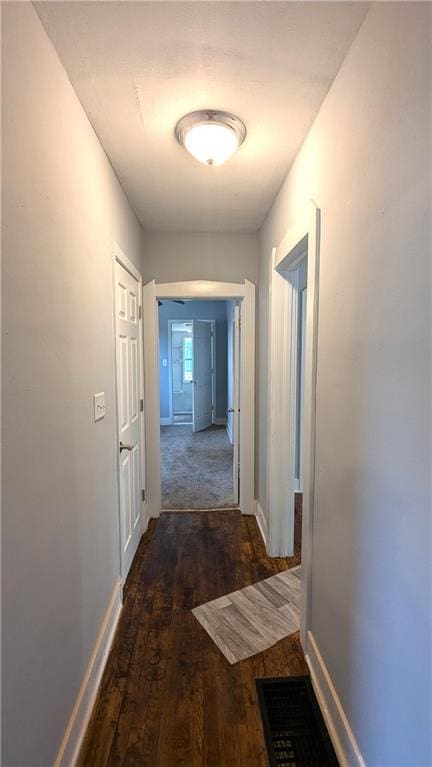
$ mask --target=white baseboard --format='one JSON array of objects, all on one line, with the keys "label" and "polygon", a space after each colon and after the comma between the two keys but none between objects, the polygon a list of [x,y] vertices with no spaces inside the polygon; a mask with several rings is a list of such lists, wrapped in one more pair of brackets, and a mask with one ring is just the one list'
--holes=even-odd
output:
[{"label": "white baseboard", "polygon": [[310,670],[313,687],[332,742],[341,767],[365,767],[365,762],[361,754],[360,750],[332,681],[330,675],[322,657],[312,632],[308,631],[307,636],[307,646],[306,659]]},{"label": "white baseboard", "polygon": [[151,517],[151,509],[149,504],[146,501],[142,503],[141,520],[141,534],[143,535],[146,531],[148,527],[149,521]]},{"label": "white baseboard", "polygon": [[228,419],[226,422],[226,429],[227,435],[231,445],[233,444],[233,435],[231,425],[231,423]]},{"label": "white baseboard", "polygon": [[267,550],[268,532],[267,521],[258,500],[256,498],[255,503],[255,515],[257,522],[264,544]]},{"label": "white baseboard", "polygon": [[226,424],[226,418],[219,418],[215,417],[214,419],[213,417],[213,424],[217,425],[221,425],[225,426]]},{"label": "white baseboard", "polygon": [[118,578],[109,604],[101,625],[99,633],[75,703],[61,745],[54,763],[54,767],[72,767],[76,764],[81,746],[91,714],[120,615],[122,606],[121,597],[121,582]]},{"label": "white baseboard", "polygon": [[160,420],[160,424],[161,426],[166,425],[172,425],[172,419],[168,417],[169,418],[162,418],[161,416]]}]

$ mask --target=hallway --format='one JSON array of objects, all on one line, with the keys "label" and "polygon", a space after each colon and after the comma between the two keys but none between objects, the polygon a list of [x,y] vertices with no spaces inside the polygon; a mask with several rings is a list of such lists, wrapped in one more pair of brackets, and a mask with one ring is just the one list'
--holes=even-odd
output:
[{"label": "hallway", "polygon": [[[2,736],[0,759],[2,767],[75,767],[81,750],[81,767],[263,767],[267,762],[255,688],[255,677],[310,674],[339,763],[353,767],[432,767],[432,658],[431,435],[432,2],[216,2],[0,0],[2,57],[2,445]],[[272,574],[286,589],[271,615],[257,594],[271,594],[272,583],[232,596]],[[301,600],[293,572],[302,536]],[[301,629],[267,650],[251,626],[267,640]]]},{"label": "hallway", "polygon": [[212,426],[202,431],[193,433],[191,425],[161,426],[161,469],[162,509],[200,509],[233,508],[233,451],[224,426]]},{"label": "hallway", "polygon": [[191,608],[230,591],[246,586],[299,563],[299,549],[291,559],[271,559],[267,557],[255,520],[236,511],[164,514],[157,521],[153,520],[143,538],[126,584],[124,608],[79,760],[79,767],[114,765],[125,767],[170,767],[181,765],[189,767],[264,767],[267,763],[254,681],[256,677],[306,674],[307,668],[296,633],[268,650],[231,667],[192,614]]}]

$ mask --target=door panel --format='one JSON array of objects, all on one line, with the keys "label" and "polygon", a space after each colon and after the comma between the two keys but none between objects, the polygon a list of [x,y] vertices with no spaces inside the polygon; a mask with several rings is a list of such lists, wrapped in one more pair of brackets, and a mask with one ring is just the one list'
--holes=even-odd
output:
[{"label": "door panel", "polygon": [[130,397],[129,404],[129,408],[131,423],[135,422],[139,416],[139,382],[138,359],[138,342],[137,338],[130,338],[129,342],[130,344],[130,383],[128,392]]},{"label": "door panel", "polygon": [[193,431],[196,432],[204,429],[210,426],[213,421],[212,402],[212,334],[211,323],[198,320],[193,320]]},{"label": "door panel", "polygon": [[122,266],[116,261],[115,268],[116,349],[117,371],[118,425],[118,444],[122,443],[126,447],[120,451],[120,526],[121,548],[121,577],[125,580],[141,536],[141,487],[140,432],[141,428],[139,400],[140,392],[139,337],[139,282]]},{"label": "door panel", "polygon": [[[140,485],[140,473],[139,450],[139,446],[135,446],[130,456],[131,470],[131,487],[132,489]],[[141,518],[140,510],[141,504],[141,493],[137,493],[133,492],[132,496],[131,511],[131,524],[133,529],[135,529]]]},{"label": "door panel", "polygon": [[131,512],[130,508],[131,504],[130,479],[130,461],[129,454],[121,458],[121,508],[122,512],[121,517],[122,545],[122,551],[127,550],[131,537],[131,526],[130,522],[131,516]]},{"label": "door panel", "polygon": [[117,381],[119,405],[118,409],[120,429],[123,430],[128,426],[128,413],[127,390],[126,382],[127,380],[127,337],[119,335],[117,341],[117,353],[118,383]]}]

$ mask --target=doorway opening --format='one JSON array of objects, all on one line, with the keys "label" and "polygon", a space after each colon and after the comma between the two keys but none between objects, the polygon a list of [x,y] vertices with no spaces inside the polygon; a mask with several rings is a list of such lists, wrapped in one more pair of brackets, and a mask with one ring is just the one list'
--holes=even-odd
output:
[{"label": "doorway opening", "polygon": [[[255,416],[255,286],[247,280],[242,283],[211,282],[198,280],[178,283],[158,283],[151,281],[145,285],[143,291],[145,411],[146,430],[147,502],[150,516],[158,517],[162,509],[161,460],[161,427],[167,426],[175,430],[188,428],[196,439],[205,432],[223,433],[227,440],[230,453],[231,483],[233,503],[244,514],[255,514],[254,479],[255,456],[254,452]],[[207,419],[208,424],[193,433],[193,425],[161,422],[161,418],[170,418],[169,407],[162,411],[162,377],[169,374],[168,351],[159,337],[160,315],[165,305],[170,306],[170,314],[174,307],[186,307],[182,317],[167,315],[166,319],[187,321],[192,319],[188,307],[194,300],[206,303],[225,304],[224,311],[226,352],[222,355],[227,369],[229,364],[233,368],[237,359],[238,369],[229,388],[226,380],[223,410],[218,409],[218,386],[216,381],[215,410],[210,420],[208,414],[208,402],[211,385],[202,383],[202,379],[195,375],[199,356],[192,354],[193,378],[199,396],[196,401],[196,418]],[[228,332],[234,325],[237,317],[237,343],[232,340],[230,362],[228,364]],[[205,479],[193,465],[190,471],[198,485],[205,489]],[[216,319],[215,353],[216,367],[219,356],[217,341],[217,318],[210,316],[205,319]],[[230,321],[228,322],[228,301],[231,307]],[[186,447],[186,455],[190,458],[191,454]],[[232,392],[228,401],[228,388]],[[204,322],[199,329],[204,331]]]},{"label": "doorway opening", "polygon": [[[179,322],[169,320],[168,341],[169,345],[168,362],[171,381],[170,392],[170,409],[173,424],[193,425],[193,321]],[[211,365],[213,370],[213,347]],[[214,405],[212,397],[212,410]]]},{"label": "doorway opening", "polygon": [[232,323],[236,307],[236,301],[178,299],[174,301],[158,300],[159,353],[160,425],[161,505],[163,510],[233,508],[238,502],[238,471],[235,471],[234,460],[238,460],[238,450],[234,451],[234,403],[231,395],[237,388],[239,369],[233,362],[233,337],[235,333]]},{"label": "doorway opening", "polygon": [[[188,302],[185,309],[191,314],[191,318],[183,321],[168,319],[168,357],[162,359],[162,366],[168,369],[168,419],[163,414],[166,410],[164,399],[164,390],[166,375],[162,369],[160,377],[161,397],[161,424],[174,424],[192,425],[194,433],[217,422],[224,424],[225,409],[219,405],[219,410],[223,414],[217,419],[216,413],[216,384],[219,388],[219,398],[225,401],[227,387],[226,376],[225,353],[216,360],[216,319],[192,319],[193,312],[204,302]],[[205,392],[195,386],[194,375],[194,358],[196,354],[207,389]],[[159,315],[159,335],[160,349],[163,345],[164,321],[161,309]],[[218,328],[218,335],[224,340],[225,328]],[[204,413],[200,409],[200,402],[204,400]],[[211,311],[215,302],[209,302]],[[217,308],[213,313],[219,313]]]},{"label": "doorway opening", "polygon": [[268,445],[268,476],[267,499],[269,519],[267,546],[269,555],[284,557],[299,553],[302,565],[300,617],[300,634],[303,647],[306,651],[310,611],[311,573],[310,569],[313,525],[315,432],[315,404],[318,308],[319,220],[319,210],[312,204],[308,215],[287,232],[278,247],[274,249],[270,285],[270,327]]}]

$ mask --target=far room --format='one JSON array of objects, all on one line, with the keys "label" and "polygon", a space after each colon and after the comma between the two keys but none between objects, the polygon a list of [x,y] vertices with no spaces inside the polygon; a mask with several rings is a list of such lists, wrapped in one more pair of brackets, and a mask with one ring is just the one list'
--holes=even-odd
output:
[{"label": "far room", "polygon": [[238,502],[238,472],[237,468],[238,450],[234,450],[234,431],[239,432],[233,425],[239,410],[235,395],[238,382],[238,341],[236,345],[236,316],[238,333],[238,320],[239,308],[236,301],[212,300],[159,299],[158,304],[159,334],[159,356],[162,510],[181,509],[233,508]]}]

